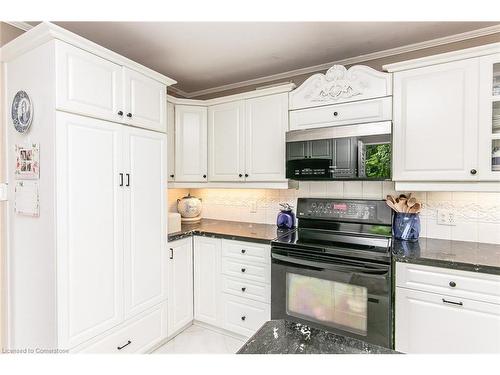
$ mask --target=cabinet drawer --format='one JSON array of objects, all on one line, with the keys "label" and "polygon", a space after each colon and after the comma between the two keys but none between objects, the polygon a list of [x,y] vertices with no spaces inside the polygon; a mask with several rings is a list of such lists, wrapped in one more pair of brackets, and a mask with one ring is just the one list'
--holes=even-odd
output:
[{"label": "cabinet drawer", "polygon": [[244,279],[238,278],[233,278],[225,276],[222,276],[222,291],[230,294],[245,298],[247,298],[265,303],[270,303],[270,285],[250,282]]},{"label": "cabinet drawer", "polygon": [[[86,353],[123,353],[127,354],[136,353],[144,353],[167,336],[167,313],[166,304],[162,304],[149,311],[149,312],[131,321],[124,323],[122,327],[100,340],[93,343],[77,352]],[[124,347],[119,350],[118,347]]]},{"label": "cabinet drawer", "polygon": [[443,293],[448,295],[486,302],[500,304],[500,276],[475,272],[464,271],[435,267],[404,263],[396,263],[396,286],[417,290],[439,293]]},{"label": "cabinet drawer", "polygon": [[263,264],[251,263],[227,257],[222,257],[222,271],[225,275],[237,277],[242,279],[247,280],[255,281],[263,283],[270,283],[270,264]]},{"label": "cabinet drawer", "polygon": [[319,107],[309,109],[290,111],[290,130],[296,130],[314,128],[373,122],[391,120],[392,118],[392,100],[389,96],[385,98],[381,98],[363,101]]},{"label": "cabinet drawer", "polygon": [[270,305],[237,297],[223,293],[222,302],[223,306],[224,326],[225,329],[247,336],[253,335],[266,321],[270,320]]},{"label": "cabinet drawer", "polygon": [[231,257],[239,260],[243,262],[250,261],[259,263],[263,263],[270,264],[270,246],[268,245],[251,243],[247,242],[238,241],[222,240],[222,255],[225,257]]},{"label": "cabinet drawer", "polygon": [[395,348],[399,351],[409,353],[425,353],[429,354],[446,353],[500,353],[500,309],[499,305],[446,295],[418,291],[397,287],[396,292],[395,327]]}]

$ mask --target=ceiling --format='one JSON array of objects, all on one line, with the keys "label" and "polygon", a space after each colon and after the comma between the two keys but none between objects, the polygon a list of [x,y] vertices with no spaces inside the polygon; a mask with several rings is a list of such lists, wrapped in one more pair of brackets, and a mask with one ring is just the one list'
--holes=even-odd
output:
[{"label": "ceiling", "polygon": [[486,27],[498,24],[494,22],[54,22],[59,25],[178,81],[175,87],[193,96],[198,91],[335,61]]}]

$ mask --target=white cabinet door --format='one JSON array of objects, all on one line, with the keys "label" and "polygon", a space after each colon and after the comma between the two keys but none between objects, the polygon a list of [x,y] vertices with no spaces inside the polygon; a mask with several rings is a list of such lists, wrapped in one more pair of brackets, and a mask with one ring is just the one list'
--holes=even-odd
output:
[{"label": "white cabinet door", "polygon": [[165,208],[166,185],[165,166],[166,138],[165,134],[124,126],[125,165],[124,165],[125,221],[124,281],[125,289],[125,311],[126,317],[131,317],[157,304],[166,299],[166,276],[165,272],[166,262],[166,231]]},{"label": "white cabinet door", "polygon": [[207,107],[176,105],[175,108],[175,180],[178,182],[207,182]]},{"label": "white cabinet door", "polygon": [[194,236],[194,319],[199,321],[218,326],[222,324],[221,317],[220,300],[221,280],[220,282],[221,268],[221,239]]},{"label": "white cabinet door", "polygon": [[168,181],[175,181],[175,108],[174,104],[168,102],[167,105],[167,169]]},{"label": "white cabinet door", "polygon": [[500,72],[500,52],[492,55],[481,57],[480,60],[479,117],[479,166],[478,175],[480,180],[500,181],[500,92],[499,88]]},{"label": "white cabinet door", "polygon": [[245,145],[246,156],[245,161],[245,165],[246,181],[285,181],[285,135],[288,125],[288,93],[279,94],[251,99],[245,101],[245,115],[246,119],[245,126],[246,130]]},{"label": "white cabinet door", "polygon": [[192,238],[190,237],[169,243],[168,290],[168,319],[169,335],[173,334],[187,325],[193,320],[193,261]]},{"label": "white cabinet door", "polygon": [[211,106],[208,110],[209,119],[208,124],[208,145],[209,177],[210,181],[220,182],[231,181],[243,181],[245,173],[245,119],[244,115],[245,105],[243,100]]},{"label": "white cabinet door", "polygon": [[122,98],[122,67],[109,61],[60,41],[56,41],[56,103],[57,109],[98,118],[114,121],[123,121],[124,113]]},{"label": "white cabinet door", "polygon": [[397,287],[396,292],[395,333],[395,349],[402,352],[411,353],[500,353],[500,305],[459,298],[445,295],[423,292]]},{"label": "white cabinet door", "polygon": [[90,118],[58,112],[56,116],[56,138],[57,232],[57,306],[59,326],[58,333],[58,346],[62,348],[70,348],[102,333],[123,321],[123,201],[124,189],[120,185],[120,178],[119,174],[122,170],[122,130],[123,126]]},{"label": "white cabinet door", "polygon": [[123,70],[124,94],[124,117],[127,122],[132,125],[166,133],[166,86],[163,84],[140,73],[124,67]]},{"label": "white cabinet door", "polygon": [[393,172],[393,180],[398,181],[464,181],[477,179],[478,127],[478,58],[441,64],[394,73],[394,79]]}]

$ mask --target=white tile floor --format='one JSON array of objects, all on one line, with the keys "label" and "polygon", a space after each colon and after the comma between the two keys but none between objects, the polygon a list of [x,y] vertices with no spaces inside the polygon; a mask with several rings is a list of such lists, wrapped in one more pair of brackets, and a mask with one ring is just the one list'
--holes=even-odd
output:
[{"label": "white tile floor", "polygon": [[244,341],[198,326],[192,325],[184,331],[162,346],[155,351],[154,354],[235,354],[244,343]]}]

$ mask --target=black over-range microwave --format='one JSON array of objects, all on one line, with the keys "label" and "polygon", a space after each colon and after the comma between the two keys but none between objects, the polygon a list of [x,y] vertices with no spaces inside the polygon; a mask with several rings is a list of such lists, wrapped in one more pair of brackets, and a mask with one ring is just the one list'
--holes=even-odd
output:
[{"label": "black over-range microwave", "polygon": [[341,126],[291,131],[286,133],[286,178],[296,180],[353,180],[357,179],[372,180],[385,180],[391,178],[391,122],[386,122]]}]

